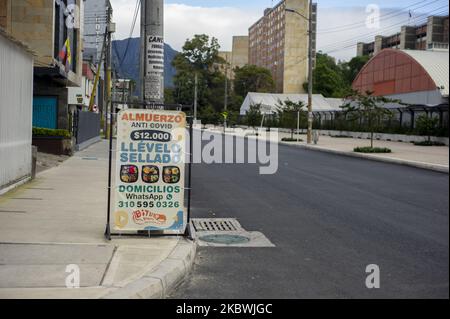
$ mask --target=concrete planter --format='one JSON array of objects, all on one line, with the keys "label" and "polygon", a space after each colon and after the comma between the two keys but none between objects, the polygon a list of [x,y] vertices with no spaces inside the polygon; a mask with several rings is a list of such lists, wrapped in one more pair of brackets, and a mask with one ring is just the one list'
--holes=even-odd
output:
[{"label": "concrete planter", "polygon": [[48,153],[58,155],[73,155],[73,146],[72,139],[62,137],[46,136],[33,136],[32,145],[37,146],[39,152]]}]

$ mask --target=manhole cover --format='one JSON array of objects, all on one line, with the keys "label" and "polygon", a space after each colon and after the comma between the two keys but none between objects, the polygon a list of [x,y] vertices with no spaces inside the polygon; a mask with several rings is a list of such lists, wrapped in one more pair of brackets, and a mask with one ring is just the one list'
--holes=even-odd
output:
[{"label": "manhole cover", "polygon": [[207,235],[199,237],[200,240],[206,242],[216,244],[224,244],[228,245],[239,244],[247,243],[251,240],[247,237],[238,235],[224,234],[215,234],[211,235]]}]

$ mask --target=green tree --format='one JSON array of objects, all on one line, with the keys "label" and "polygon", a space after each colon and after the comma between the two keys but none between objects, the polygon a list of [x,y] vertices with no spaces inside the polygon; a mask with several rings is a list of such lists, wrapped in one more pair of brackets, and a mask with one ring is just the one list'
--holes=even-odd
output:
[{"label": "green tree", "polygon": [[300,123],[302,126],[307,118],[307,112],[303,109],[307,106],[301,101],[295,102],[288,100],[284,101],[279,101],[277,106],[279,121],[281,127],[288,128],[291,130],[291,139],[295,138],[294,137],[294,132],[297,126],[298,118],[300,115]]},{"label": "green tree", "polygon": [[232,92],[230,92],[228,103],[228,109],[233,111],[239,114],[241,106],[242,106],[244,99],[244,98],[239,95],[235,94]]},{"label": "green tree", "polygon": [[356,77],[365,64],[369,61],[370,57],[368,56],[357,56],[352,58],[349,62],[344,62],[339,64],[338,66],[340,67],[345,83],[348,87],[351,87]]},{"label": "green tree", "polygon": [[[358,56],[353,58],[348,62],[336,62],[334,58],[323,53],[319,52],[316,55],[316,65],[313,74],[313,93],[317,94],[321,94],[327,97],[334,97],[339,98],[344,97],[351,92],[352,83],[363,66],[368,62],[369,58],[368,56]],[[304,83],[305,92],[308,88],[308,83]]]},{"label": "green tree", "polygon": [[191,39],[186,41],[181,51],[173,60],[172,65],[176,68],[177,72],[174,78],[174,89],[173,96],[176,103],[192,105],[194,99],[195,75],[197,75],[198,81],[198,99],[199,111],[203,108],[211,106],[216,110],[220,110],[223,104],[225,76],[220,72],[218,65],[226,63],[218,54],[220,46],[216,38],[211,38],[207,35],[203,34],[201,35],[196,35]]},{"label": "green tree", "polygon": [[380,122],[387,117],[392,117],[393,113],[389,109],[385,108],[385,103],[397,103],[398,101],[386,98],[382,96],[374,96],[372,92],[368,91],[363,94],[353,90],[350,95],[346,97],[348,103],[342,106],[346,119],[353,121],[360,119],[366,121],[367,128],[370,133],[370,148],[373,148],[373,139],[374,133]]},{"label": "green tree", "polygon": [[172,88],[165,88],[164,91],[164,100],[166,104],[175,104],[176,102],[174,96],[174,89]]},{"label": "green tree", "polygon": [[261,104],[257,103],[259,104],[254,104],[250,105],[249,110],[246,111],[245,119],[248,126],[251,126],[254,130],[256,126],[259,126],[262,120],[261,105]]},{"label": "green tree", "polygon": [[211,106],[209,105],[200,109],[199,115],[203,125],[210,124],[211,124],[215,125],[219,123],[220,119],[220,114]]},{"label": "green tree", "polygon": [[431,136],[436,133],[436,129],[438,125],[439,119],[435,117],[429,116],[426,114],[422,114],[417,118],[416,123],[416,129],[419,134],[423,135],[428,136],[428,142],[431,142]]},{"label": "green tree", "polygon": [[235,68],[234,89],[235,94],[243,98],[245,98],[249,92],[259,92],[264,93],[273,92],[275,89],[275,84],[270,71],[267,69],[253,65],[247,65],[241,68]]},{"label": "green tree", "polygon": [[238,111],[230,110],[228,113],[227,122],[230,127],[232,127],[238,124],[239,118],[239,113]]},{"label": "green tree", "polygon": [[[316,55],[316,65],[313,71],[313,94],[321,94],[326,97],[341,97],[344,95],[347,88],[344,83],[343,76],[341,70],[336,63],[334,58],[323,53],[319,52]],[[304,83],[303,87],[306,92],[308,88],[308,83]]]}]

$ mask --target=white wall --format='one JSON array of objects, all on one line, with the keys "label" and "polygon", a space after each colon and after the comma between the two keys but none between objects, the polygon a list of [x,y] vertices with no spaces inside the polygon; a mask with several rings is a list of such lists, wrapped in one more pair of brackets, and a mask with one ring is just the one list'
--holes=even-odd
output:
[{"label": "white wall", "polygon": [[4,36],[0,33],[0,190],[3,188],[31,175],[32,122],[33,73],[33,60],[32,55]]},{"label": "white wall", "polygon": [[[91,91],[92,93],[93,83],[89,79],[84,76],[82,76],[81,85],[80,87],[68,87],[68,104],[71,105],[78,105],[89,106]],[[82,96],[83,98],[83,102],[79,104],[77,97],[78,94]]]}]

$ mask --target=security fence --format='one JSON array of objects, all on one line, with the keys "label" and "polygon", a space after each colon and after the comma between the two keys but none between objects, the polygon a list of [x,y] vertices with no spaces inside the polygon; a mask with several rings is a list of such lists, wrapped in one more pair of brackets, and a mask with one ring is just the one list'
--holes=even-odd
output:
[{"label": "security fence", "polygon": [[74,129],[73,131],[76,142],[75,150],[80,150],[96,142],[100,139],[100,134],[101,118],[100,114],[91,112],[81,111],[76,111],[74,114]]}]

